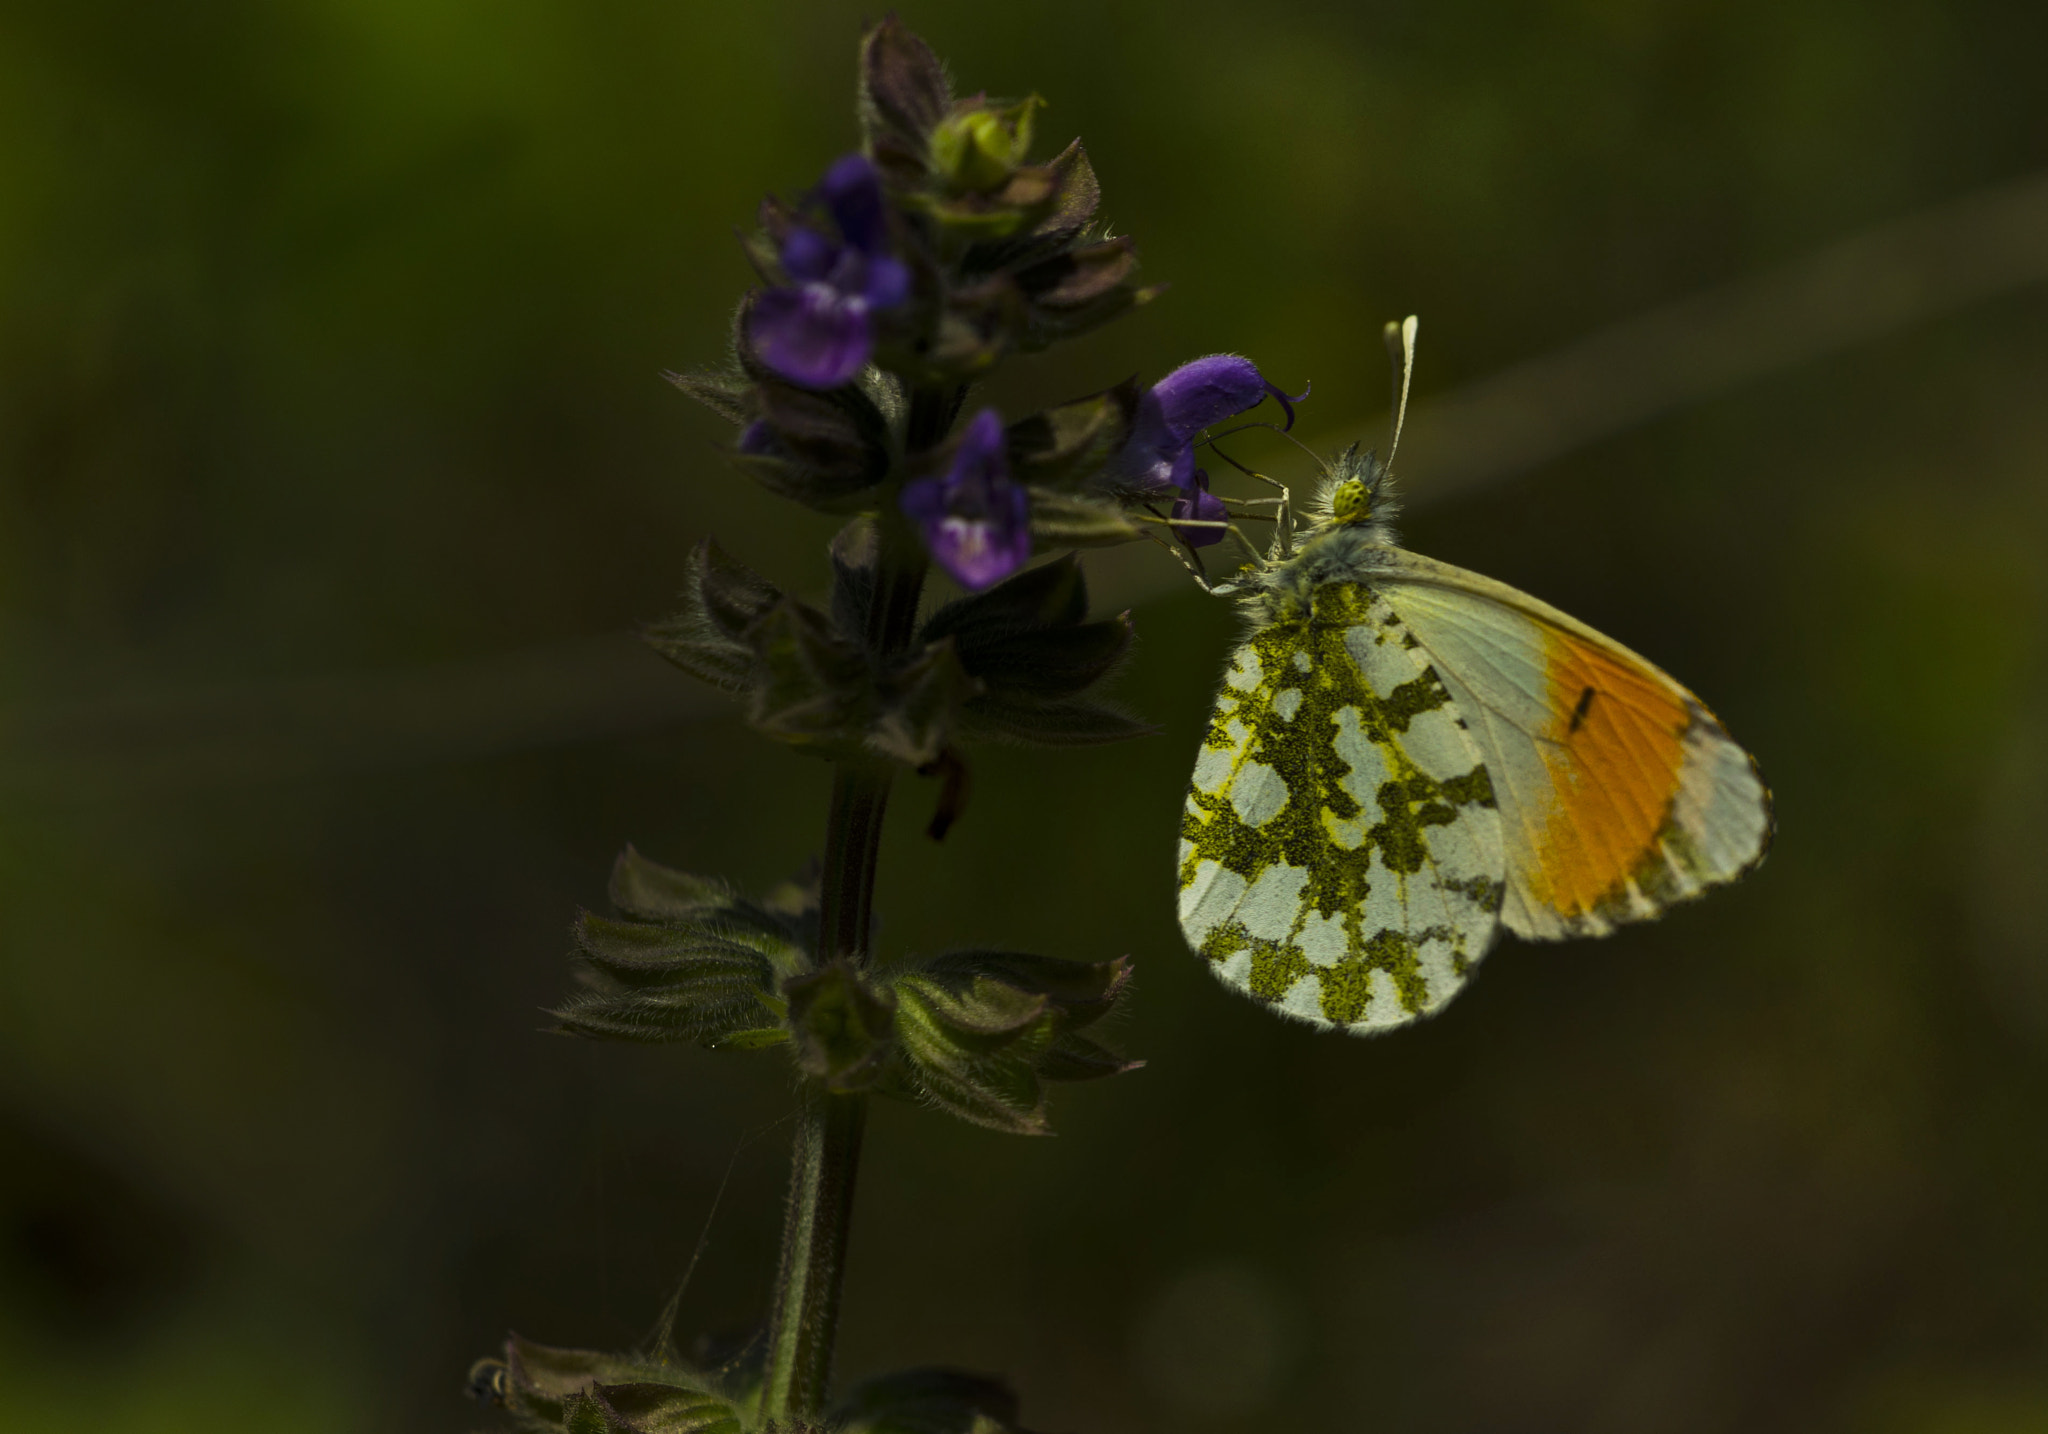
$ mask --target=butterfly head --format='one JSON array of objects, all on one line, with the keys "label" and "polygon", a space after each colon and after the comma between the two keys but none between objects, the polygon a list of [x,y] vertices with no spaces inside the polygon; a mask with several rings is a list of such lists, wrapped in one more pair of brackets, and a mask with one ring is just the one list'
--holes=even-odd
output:
[{"label": "butterfly head", "polygon": [[1393,516],[1396,506],[1392,493],[1391,474],[1372,451],[1362,451],[1355,444],[1333,461],[1317,506],[1330,525],[1357,527],[1382,523]]},{"label": "butterfly head", "polygon": [[1335,487],[1330,500],[1332,521],[1345,524],[1370,521],[1373,515],[1373,491],[1367,484],[1355,477],[1341,482]]}]

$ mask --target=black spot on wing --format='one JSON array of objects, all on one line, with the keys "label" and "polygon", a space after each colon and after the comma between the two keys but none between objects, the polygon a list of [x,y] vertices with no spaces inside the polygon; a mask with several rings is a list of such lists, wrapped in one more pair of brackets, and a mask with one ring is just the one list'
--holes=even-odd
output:
[{"label": "black spot on wing", "polygon": [[1593,687],[1587,686],[1583,690],[1575,706],[1568,725],[1567,734],[1576,733],[1585,721],[1596,694]]}]

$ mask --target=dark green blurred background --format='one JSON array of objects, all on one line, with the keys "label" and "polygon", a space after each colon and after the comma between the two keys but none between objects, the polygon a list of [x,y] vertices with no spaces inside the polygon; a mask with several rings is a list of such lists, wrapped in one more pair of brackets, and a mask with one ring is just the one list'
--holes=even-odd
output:
[{"label": "dark green blurred background", "polygon": [[[1068,3],[908,8],[967,89],[1047,95],[1047,138],[1086,137],[1115,222],[1172,292],[1116,328],[1003,375],[993,397],[1013,410],[1229,348],[1314,391],[1303,429],[1322,441],[1384,433],[1383,318],[1424,316],[1410,543],[1532,590],[1654,656],[1704,695],[1765,764],[1781,803],[1776,853],[1745,885],[1603,944],[1505,948],[1441,1020],[1372,1044],[1285,1026],[1220,988],[1185,954],[1171,917],[1171,850],[1183,782],[1232,624],[1155,553],[1101,563],[1106,602],[1135,602],[1141,643],[1122,693],[1163,735],[1095,753],[986,752],[968,816],[942,848],[922,840],[929,786],[903,789],[879,894],[890,949],[968,940],[1139,963],[1138,999],[1116,1038],[1151,1066],[1109,1086],[1062,1090],[1053,1141],[1020,1141],[889,1106],[873,1121],[849,1277],[843,1372],[941,1361],[1012,1373],[1032,1424],[1058,1431],[1851,1431],[2010,1434],[2048,1429],[2048,288],[2044,219],[1978,276],[1965,200],[2048,165],[2048,12],[2032,0],[1557,1]],[[742,1329],[762,1315],[779,1226],[790,1086],[779,1060],[585,1046],[541,1034],[577,905],[597,905],[617,847],[763,884],[807,858],[821,831],[826,770],[766,745],[624,634],[670,609],[689,545],[708,532],[778,579],[815,585],[828,523],[789,511],[720,467],[721,428],[656,377],[717,359],[745,271],[730,236],[765,190],[798,191],[850,143],[855,4],[482,0],[5,0],[0,41],[0,1425],[113,1433],[465,1430],[462,1371],[510,1328],[552,1343],[630,1344],[681,1277],[727,1168],[732,1178],[681,1310],[684,1329]],[[1542,415],[1585,434],[1518,472],[1513,417],[1472,385],[1703,290],[1713,382],[1685,381],[1682,323],[1665,372],[1596,346]],[[1830,267],[1836,242],[1926,211],[1954,242],[1912,272]],[[1817,314],[1725,289],[1789,266],[1818,284]],[[1609,434],[1601,394],[1641,389],[1646,421]]]}]

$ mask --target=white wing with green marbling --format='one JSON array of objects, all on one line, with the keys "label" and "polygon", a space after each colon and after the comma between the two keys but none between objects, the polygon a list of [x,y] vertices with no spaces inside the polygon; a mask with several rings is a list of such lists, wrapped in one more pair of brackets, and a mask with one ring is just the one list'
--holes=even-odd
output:
[{"label": "white wing with green marbling", "polygon": [[1498,925],[1506,860],[1489,775],[1446,687],[1391,610],[1363,585],[1337,582],[1317,589],[1310,618],[1259,630],[1235,652],[1191,781],[1182,828],[1179,914],[1188,942],[1224,981],[1296,1019],[1366,1033],[1402,1025],[1445,1004],[1489,946]]}]

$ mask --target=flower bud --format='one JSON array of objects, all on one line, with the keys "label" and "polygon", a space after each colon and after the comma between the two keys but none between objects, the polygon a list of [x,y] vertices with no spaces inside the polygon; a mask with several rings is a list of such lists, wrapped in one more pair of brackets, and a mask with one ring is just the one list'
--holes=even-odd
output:
[{"label": "flower bud", "polygon": [[932,161],[940,175],[961,189],[979,192],[996,189],[1005,183],[1028,150],[1031,136],[1031,115],[1039,102],[1034,98],[1003,112],[979,106],[948,116],[931,134]]}]

